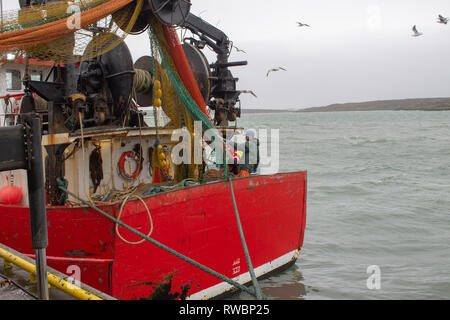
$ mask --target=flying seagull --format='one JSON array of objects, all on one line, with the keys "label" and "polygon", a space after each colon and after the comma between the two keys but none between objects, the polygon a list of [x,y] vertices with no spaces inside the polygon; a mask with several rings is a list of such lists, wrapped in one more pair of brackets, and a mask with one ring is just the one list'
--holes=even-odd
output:
[{"label": "flying seagull", "polygon": [[241,52],[246,53],[246,51],[242,50],[235,46],[233,46],[237,52]]},{"label": "flying seagull", "polygon": [[268,70],[266,77],[268,77],[271,72],[276,72],[281,70],[286,71],[288,71],[282,67],[277,67],[279,68],[275,68]]},{"label": "flying seagull", "polygon": [[256,99],[257,97],[257,96],[253,91],[249,90],[241,90],[240,93],[245,93],[253,95]]},{"label": "flying seagull", "polygon": [[439,15],[438,18],[438,23],[443,24],[447,24],[449,22],[449,18],[444,17],[441,15]]},{"label": "flying seagull", "polygon": [[417,29],[416,25],[414,25],[412,29],[412,31],[415,33],[411,36],[416,37],[418,37],[423,35],[423,33],[419,32]]},{"label": "flying seagull", "polygon": [[297,22],[299,28],[300,27],[310,27],[310,25],[299,22]]}]

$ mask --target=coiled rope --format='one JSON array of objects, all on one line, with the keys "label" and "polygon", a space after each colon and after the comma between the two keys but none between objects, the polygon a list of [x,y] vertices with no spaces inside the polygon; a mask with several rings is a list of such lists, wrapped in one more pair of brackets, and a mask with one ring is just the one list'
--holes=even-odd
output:
[{"label": "coiled rope", "polygon": [[145,93],[149,91],[151,89],[152,85],[152,77],[150,73],[150,72],[140,69],[135,69],[135,78],[134,76],[135,82],[134,89],[135,89],[137,93]]},{"label": "coiled rope", "polygon": [[[119,214],[117,218],[120,221],[125,205],[128,201],[128,200],[132,198],[136,198],[143,203],[146,209],[148,216],[150,224],[150,230],[147,236],[148,237],[150,237],[153,232],[153,222],[150,211],[144,200],[139,196],[134,194],[129,194],[124,200],[120,208]],[[115,229],[118,236],[121,240],[128,244],[133,245],[137,245],[142,243],[145,242],[145,238],[140,241],[136,242],[131,242],[123,238],[119,231],[119,224],[116,224],[116,228]]]},{"label": "coiled rope", "polygon": [[[258,296],[255,291],[207,267],[166,246],[136,230],[117,219],[111,216],[107,213],[98,208],[94,205],[72,193],[66,189],[60,186],[61,190],[68,193],[71,196],[102,215],[108,219],[118,224],[126,229],[131,232],[171,254],[175,256],[209,274],[241,290],[246,292],[251,295],[258,298]],[[263,299],[266,297],[262,297]]]}]

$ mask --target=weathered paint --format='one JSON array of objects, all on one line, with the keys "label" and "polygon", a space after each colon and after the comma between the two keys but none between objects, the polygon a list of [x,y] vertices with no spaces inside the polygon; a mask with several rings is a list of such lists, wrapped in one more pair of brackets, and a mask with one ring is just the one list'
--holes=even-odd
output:
[{"label": "weathered paint", "polygon": [[[49,265],[62,273],[66,273],[68,266],[77,265],[82,269],[82,276],[86,283],[105,293],[109,293],[108,283],[109,279],[108,275],[101,275],[104,280],[101,285],[91,280],[96,279],[100,269],[107,270],[112,268],[114,245],[114,225],[102,217],[85,208],[47,208],[48,230],[49,246],[47,250],[47,260]],[[31,247],[29,212],[28,208],[15,206],[0,206],[0,225],[5,234],[0,237],[0,242],[30,257],[34,257],[34,251]],[[67,253],[77,251],[86,253],[75,257]],[[15,233],[20,235],[16,238],[8,236]],[[110,207],[103,207],[108,212],[112,212]]]},{"label": "weathered paint", "polygon": [[[76,298],[80,300],[102,300],[102,299],[91,293],[51,273],[48,273],[48,282],[52,285]],[[35,276],[36,274],[36,266],[32,263],[23,259],[7,250],[4,247],[0,247],[0,257],[16,265],[22,269],[30,272],[30,275]]]},{"label": "weathered paint", "polygon": [[[257,278],[264,276],[288,266],[294,263],[298,258],[301,250],[296,250],[265,264],[256,268],[255,270],[255,274]],[[189,300],[206,300],[237,290],[228,283],[222,282],[216,285],[189,296]],[[247,284],[251,283],[251,277],[249,272],[244,273],[246,274],[241,274],[232,280],[234,280],[241,284]]]},{"label": "weathered paint", "polygon": [[[167,292],[168,286],[160,287],[164,293],[172,296],[185,291],[190,299],[210,299],[231,289],[229,285],[147,242],[137,245],[128,245],[116,236],[113,222],[87,208],[61,208],[48,209],[49,233],[48,261],[50,266],[64,273],[69,265],[79,265],[82,270],[82,281],[97,289],[120,299],[150,299],[155,293],[155,284],[162,284],[171,274],[170,283],[171,292]],[[216,182],[151,196],[144,199],[151,212],[154,228],[151,238],[240,283],[250,282],[250,278],[235,218],[229,183],[225,182]],[[258,277],[289,264],[296,260],[303,241],[306,218],[306,172],[234,179],[233,185],[241,220],[255,272]],[[0,205],[0,223],[2,227],[0,241],[13,248],[21,248],[24,253],[32,254],[29,237],[29,212],[27,208]],[[140,201],[130,201],[123,210],[122,221],[144,233],[149,231],[147,212]],[[120,204],[109,204],[99,207],[117,218]],[[120,232],[125,239],[132,242],[140,240],[137,236],[120,227]],[[10,236],[16,233],[20,235],[16,238]]]}]

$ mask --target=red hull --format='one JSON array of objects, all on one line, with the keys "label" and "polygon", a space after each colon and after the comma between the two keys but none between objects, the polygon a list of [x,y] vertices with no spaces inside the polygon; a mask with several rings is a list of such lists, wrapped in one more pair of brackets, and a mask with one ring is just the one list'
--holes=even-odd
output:
[{"label": "red hull", "polygon": [[[167,294],[159,285],[171,279],[171,294],[180,293],[183,288],[188,288],[187,296],[194,299],[212,298],[229,290],[230,286],[148,242],[137,245],[131,245],[124,242],[116,235],[114,223],[87,207],[77,208],[58,207],[48,209],[48,222],[49,244],[47,251],[48,265],[66,274],[69,266],[76,265],[81,268],[81,281],[97,289],[120,299],[156,298],[156,294]],[[229,183],[218,182],[151,196],[144,199],[150,210],[154,226],[151,238],[228,277],[240,282],[248,282],[248,270],[235,218]],[[303,242],[306,219],[306,172],[259,176],[234,180],[233,184],[241,220],[247,244],[257,276],[262,275],[295,261]],[[32,255],[29,225],[29,210],[25,207],[0,206],[0,242],[22,253]],[[149,233],[150,225],[146,210],[140,201],[131,201],[125,207],[122,217],[123,222],[145,234]],[[99,207],[117,218],[121,203]],[[120,227],[119,231],[124,238],[133,243],[140,240],[137,236]]]}]

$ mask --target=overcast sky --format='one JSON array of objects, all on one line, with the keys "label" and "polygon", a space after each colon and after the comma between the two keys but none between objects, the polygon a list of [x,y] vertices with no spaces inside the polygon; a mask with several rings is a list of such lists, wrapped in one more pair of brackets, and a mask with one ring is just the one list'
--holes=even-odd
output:
[{"label": "overcast sky", "polygon": [[[386,99],[440,97],[450,97],[450,26],[436,23],[438,14],[450,17],[450,0],[286,0],[192,0],[192,12],[222,29],[238,48],[245,50],[247,54],[233,52],[231,60],[248,60],[249,66],[232,68],[235,76],[239,78],[238,89],[255,91],[259,98],[248,95],[242,95],[243,108],[304,108],[339,103]],[[139,36],[130,36],[127,40],[135,59],[149,54],[147,34]],[[266,77],[267,70],[279,66],[286,68],[287,72],[281,71]],[[412,37],[412,27],[415,23],[424,36],[416,38]],[[311,28],[297,28],[297,20],[309,24]],[[4,0],[4,5],[11,6],[16,0]]]}]

